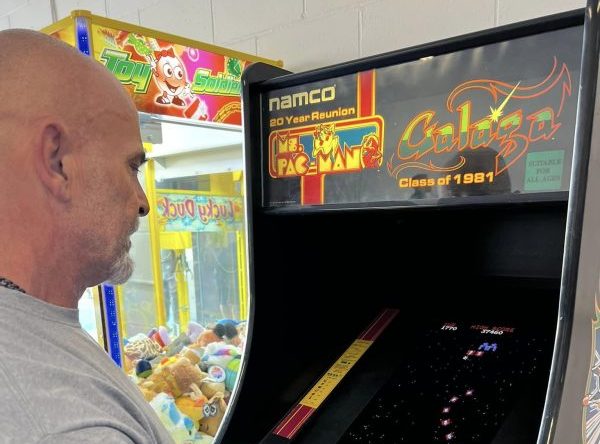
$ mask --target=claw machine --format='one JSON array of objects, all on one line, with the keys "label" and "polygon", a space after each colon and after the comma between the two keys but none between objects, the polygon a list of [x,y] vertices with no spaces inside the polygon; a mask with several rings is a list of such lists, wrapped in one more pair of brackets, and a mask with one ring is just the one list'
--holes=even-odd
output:
[{"label": "claw machine", "polygon": [[251,352],[243,378],[239,400],[222,440],[228,443],[436,443],[509,444],[599,442],[598,286],[600,265],[597,97],[599,35],[598,1],[583,9],[296,74],[271,66],[255,63],[244,72],[243,88],[249,249]]},{"label": "claw machine", "polygon": [[139,112],[141,134],[148,161],[139,178],[151,204],[150,216],[140,219],[140,229],[132,238],[131,254],[136,265],[136,271],[125,285],[113,286],[108,283],[86,291],[79,305],[82,326],[104,347],[118,365],[131,376],[177,442],[211,442],[218,438],[237,397],[237,381],[243,369],[250,307],[247,287],[245,195],[242,141],[240,87],[242,71],[251,63],[260,62],[275,66],[282,63],[245,54],[93,15],[87,11],[73,11],[71,16],[43,30],[93,57],[113,73],[131,95]]}]

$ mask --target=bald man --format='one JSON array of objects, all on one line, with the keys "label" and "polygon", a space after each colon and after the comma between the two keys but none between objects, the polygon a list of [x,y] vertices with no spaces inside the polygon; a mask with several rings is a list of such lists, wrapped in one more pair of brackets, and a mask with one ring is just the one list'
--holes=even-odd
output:
[{"label": "bald man", "polygon": [[144,160],[135,106],[118,81],[101,65],[58,40],[33,31],[10,30],[0,32],[0,71],[2,75],[0,92],[0,443],[171,443],[171,439],[137,388],[103,351],[80,327],[77,308],[78,300],[86,288],[107,280],[116,284],[124,282],[132,272],[129,237],[136,230],[139,218],[148,214],[148,201],[138,181],[137,173]]}]

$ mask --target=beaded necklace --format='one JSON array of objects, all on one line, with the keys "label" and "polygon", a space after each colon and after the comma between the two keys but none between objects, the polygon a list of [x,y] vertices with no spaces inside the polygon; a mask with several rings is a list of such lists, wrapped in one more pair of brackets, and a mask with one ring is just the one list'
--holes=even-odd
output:
[{"label": "beaded necklace", "polygon": [[9,279],[2,277],[0,277],[0,286],[13,290],[20,291],[18,292],[26,293],[26,291],[24,290]]}]

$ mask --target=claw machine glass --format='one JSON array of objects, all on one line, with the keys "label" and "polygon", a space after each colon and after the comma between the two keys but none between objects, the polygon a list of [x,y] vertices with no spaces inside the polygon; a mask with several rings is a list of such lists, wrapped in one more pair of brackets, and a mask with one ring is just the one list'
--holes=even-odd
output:
[{"label": "claw machine glass", "polygon": [[120,287],[107,283],[86,291],[80,302],[80,323],[109,353],[115,362],[131,376],[177,442],[210,442],[217,439],[236,400],[236,389],[246,354],[245,341],[250,309],[247,289],[246,232],[242,146],[240,86],[242,70],[257,60],[274,66],[281,63],[95,16],[86,11],[74,11],[69,17],[44,30],[96,59],[115,75],[132,97],[139,112],[141,134],[148,161],[138,177],[152,206],[149,216],[140,220],[140,229],[133,235],[131,253],[137,267],[128,282]]}]

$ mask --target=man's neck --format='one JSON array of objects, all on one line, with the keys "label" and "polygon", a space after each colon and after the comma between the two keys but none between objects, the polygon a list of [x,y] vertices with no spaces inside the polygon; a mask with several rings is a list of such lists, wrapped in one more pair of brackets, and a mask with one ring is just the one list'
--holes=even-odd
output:
[{"label": "man's neck", "polygon": [[[8,245],[0,258],[0,276],[11,281],[29,295],[54,305],[70,308],[76,308],[80,297],[86,289],[76,281],[74,272],[75,268],[74,264],[64,264],[57,260],[51,260],[52,256],[43,255],[40,251],[27,251],[27,246],[21,244],[19,251],[12,251]],[[45,262],[40,260],[41,256],[46,257]]]}]

